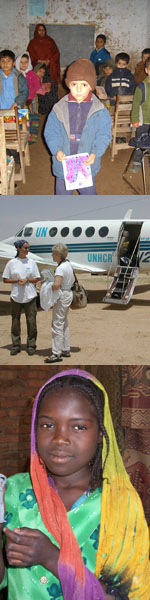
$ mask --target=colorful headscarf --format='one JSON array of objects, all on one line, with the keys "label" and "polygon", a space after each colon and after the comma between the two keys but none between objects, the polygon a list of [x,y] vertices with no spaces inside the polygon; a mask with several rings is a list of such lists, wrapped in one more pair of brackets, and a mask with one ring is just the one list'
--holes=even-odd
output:
[{"label": "colorful headscarf", "polygon": [[[54,537],[60,548],[58,571],[63,592],[64,600],[85,600],[89,598],[93,600],[103,599],[104,595],[100,584],[98,580],[102,577],[105,582],[110,582],[111,586],[118,597],[127,598],[134,600],[149,600],[150,592],[149,535],[140,498],[131,483],[123,463],[117,444],[109,408],[107,393],[101,383],[90,373],[77,369],[73,369],[59,372],[44,384],[37,394],[33,408],[31,439],[31,477],[41,516],[46,527]],[[103,392],[105,404],[104,409],[104,423],[109,439],[109,453],[105,464],[107,448],[105,439],[103,436],[103,448],[102,455],[103,477],[99,542],[96,559],[95,578],[95,590],[93,586],[93,576],[84,565],[79,546],[68,520],[66,509],[58,494],[52,479],[48,478],[45,465],[40,461],[36,451],[35,428],[35,421],[38,403],[41,392],[48,384],[56,379],[65,376],[79,376],[90,380]]]}]

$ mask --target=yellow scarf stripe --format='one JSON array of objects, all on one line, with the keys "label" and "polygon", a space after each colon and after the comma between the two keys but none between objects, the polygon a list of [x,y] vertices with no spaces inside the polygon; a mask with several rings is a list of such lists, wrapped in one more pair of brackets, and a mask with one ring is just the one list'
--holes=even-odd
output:
[{"label": "yellow scarf stripe", "polygon": [[[150,600],[150,564],[148,559],[149,555],[149,534],[145,519],[141,501],[136,491],[133,487],[124,466],[117,444],[109,408],[108,399],[105,389],[93,376],[92,381],[103,391],[105,399],[104,424],[109,438],[109,454],[103,472],[103,487],[101,503],[101,519],[99,541],[97,553],[95,573],[98,579],[105,571],[115,578],[120,575],[122,584],[131,579],[131,585],[129,596],[130,600]],[[107,449],[105,438],[103,438],[103,447],[102,464],[104,465]]]}]

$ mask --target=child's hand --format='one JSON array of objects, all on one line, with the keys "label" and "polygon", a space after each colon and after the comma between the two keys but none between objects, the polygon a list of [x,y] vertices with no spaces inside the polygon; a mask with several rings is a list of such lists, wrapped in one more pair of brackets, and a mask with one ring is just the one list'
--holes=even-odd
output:
[{"label": "child's hand", "polygon": [[51,88],[51,82],[44,82],[46,92],[50,92]]},{"label": "child's hand", "polygon": [[133,128],[134,133],[136,130],[140,125],[140,121],[133,123],[131,125]]},{"label": "child's hand", "polygon": [[15,101],[10,108],[11,109],[12,109],[16,107],[17,107],[17,103]]},{"label": "child's hand", "polygon": [[23,567],[27,567],[40,564],[44,567],[51,571],[58,576],[57,569],[57,563],[59,555],[59,550],[50,540],[47,535],[36,529],[32,529],[25,527],[22,528],[11,530],[7,528],[3,528],[6,535],[6,552],[8,563],[13,566]]},{"label": "child's hand", "polygon": [[88,159],[84,161],[84,164],[89,165],[93,164],[95,160],[96,156],[96,155],[92,153],[92,154],[89,155]]},{"label": "child's hand", "polygon": [[67,157],[66,156],[63,151],[59,150],[61,151],[59,151],[56,153],[56,157],[59,162],[63,162],[61,161],[63,160]]}]

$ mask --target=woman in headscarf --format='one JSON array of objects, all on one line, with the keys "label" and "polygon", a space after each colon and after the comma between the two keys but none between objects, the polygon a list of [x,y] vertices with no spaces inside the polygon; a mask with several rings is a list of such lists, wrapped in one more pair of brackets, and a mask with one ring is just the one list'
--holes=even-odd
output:
[{"label": "woman in headscarf", "polygon": [[30,55],[33,68],[38,63],[46,63],[47,68],[50,72],[50,77],[52,82],[55,81],[58,83],[60,82],[60,54],[57,46],[55,42],[51,37],[47,35],[47,31],[44,24],[37,24],[35,30],[34,34],[34,38],[29,42],[27,49]]},{"label": "woman in headscarf", "polygon": [[149,600],[150,567],[149,562],[149,541],[148,530],[139,496],[132,486],[123,464],[116,441],[110,413],[106,391],[98,380],[88,372],[77,369],[72,369],[58,373],[45,383],[38,393],[33,408],[31,439],[31,478],[28,472],[8,478],[5,497],[6,519],[4,530],[6,546],[7,566],[6,570],[1,552],[0,569],[1,589],[8,584],[8,600],[17,600],[29,598],[67,600],[120,600]]},{"label": "woman in headscarf", "polygon": [[11,330],[12,344],[11,355],[17,355],[21,350],[21,333],[20,320],[22,309],[24,307],[27,325],[27,351],[29,355],[33,355],[35,353],[37,332],[36,323],[36,315],[37,311],[36,304],[36,299],[37,293],[34,285],[40,280],[40,273],[35,261],[28,257],[29,245],[27,241],[22,238],[14,243],[17,250],[17,254],[15,258],[10,260],[6,265],[2,275],[4,283],[12,283],[11,298],[11,307],[12,325]]}]

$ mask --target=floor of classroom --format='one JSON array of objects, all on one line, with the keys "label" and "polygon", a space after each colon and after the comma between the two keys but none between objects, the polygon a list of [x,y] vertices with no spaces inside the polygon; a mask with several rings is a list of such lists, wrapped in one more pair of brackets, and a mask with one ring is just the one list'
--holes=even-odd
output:
[{"label": "floor of classroom", "polygon": [[[102,158],[100,170],[96,177],[96,186],[98,195],[131,195],[138,194],[143,195],[144,192],[141,167],[138,173],[131,173],[130,168],[128,171],[127,178],[130,183],[135,187],[136,191],[133,190],[123,178],[122,175],[133,149],[128,149],[119,150],[113,162],[111,159],[111,149],[109,146]],[[40,115],[40,126],[37,141],[30,145],[30,166],[26,168],[26,183],[24,184],[20,181],[17,182],[17,186],[15,192],[18,195],[53,195],[55,192],[55,178],[52,173],[51,166],[51,158],[43,138],[43,131],[46,119],[45,115]],[[147,193],[150,194],[150,170],[147,159],[145,160],[146,171]],[[76,194],[79,193],[75,191],[72,193]]]}]

